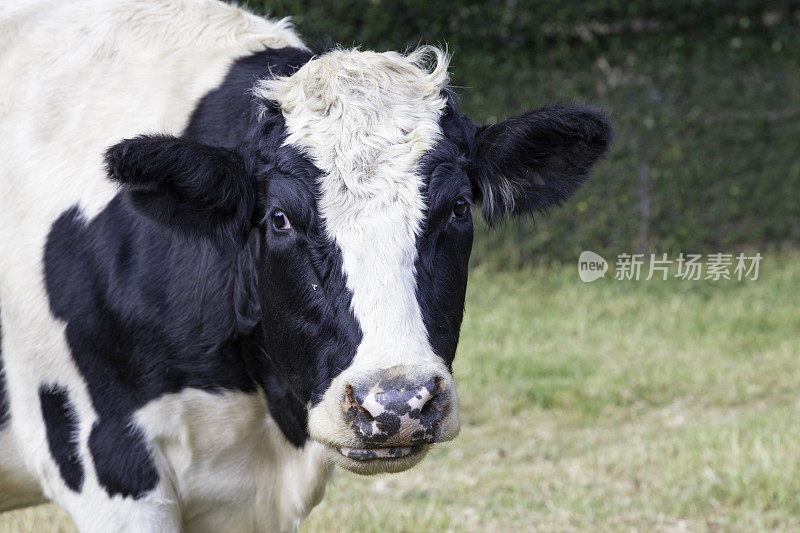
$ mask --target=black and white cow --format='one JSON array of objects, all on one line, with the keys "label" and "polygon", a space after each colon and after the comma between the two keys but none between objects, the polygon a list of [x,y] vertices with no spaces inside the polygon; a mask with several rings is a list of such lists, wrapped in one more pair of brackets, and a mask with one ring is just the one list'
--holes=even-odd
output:
[{"label": "black and white cow", "polygon": [[470,206],[477,203],[488,220],[543,210],[564,200],[583,182],[610,142],[610,126],[601,111],[578,105],[555,105],[528,112],[495,125],[477,126],[458,112],[448,85],[448,56],[432,47],[405,54],[338,49],[312,54],[285,21],[269,21],[214,0],[5,0],[0,8],[0,294],[3,385],[0,389],[0,510],[52,501],[67,509],[81,531],[219,531],[292,530],[320,499],[333,464],[360,473],[395,472],[416,465],[433,443],[451,440],[459,432],[457,392],[451,371],[461,323],[473,227]]}]

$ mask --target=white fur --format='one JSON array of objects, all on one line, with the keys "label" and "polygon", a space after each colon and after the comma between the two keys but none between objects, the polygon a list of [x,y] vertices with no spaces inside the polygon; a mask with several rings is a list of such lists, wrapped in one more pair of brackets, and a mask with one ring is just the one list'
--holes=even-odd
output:
[{"label": "white fur", "polygon": [[448,58],[441,50],[425,46],[406,56],[395,52],[378,53],[339,49],[312,60],[291,76],[263,81],[255,92],[259,97],[280,103],[288,132],[286,143],[297,147],[321,169],[319,209],[328,237],[340,247],[348,288],[353,292],[352,309],[364,335],[351,366],[336,378],[320,403],[309,412],[310,436],[325,443],[348,445],[354,436],[341,421],[341,396],[347,382],[376,370],[403,365],[406,374],[440,375],[453,393],[453,409],[444,425],[458,427],[456,388],[448,369],[431,348],[417,299],[414,265],[417,256],[416,241],[425,214],[421,177],[416,171],[417,163],[442,135],[439,120],[447,102],[441,94],[448,81]]},{"label": "white fur", "polygon": [[310,440],[300,451],[288,442],[272,419],[264,416],[267,408],[263,395],[236,393],[213,394],[189,388],[181,393],[165,395],[137,412],[137,420],[169,466],[165,471],[179,498],[186,529],[199,532],[238,531],[289,531],[297,528],[300,522],[322,498],[330,470],[322,456],[322,446]]},{"label": "white fur", "polygon": [[[11,427],[0,435],[0,446],[6,458],[0,463],[0,494],[23,487],[37,501],[35,486],[39,486],[45,497],[67,508],[81,531],[178,531],[181,527],[181,505],[195,505],[167,475],[153,492],[140,499],[110,498],[98,482],[86,444],[96,415],[85,384],[71,358],[62,323],[51,315],[44,283],[42,251],[52,222],[64,211],[77,203],[87,220],[97,215],[118,190],[106,177],[101,158],[106,148],[120,139],[148,132],[181,132],[200,97],[219,84],[233,59],[267,47],[303,46],[286,19],[274,23],[214,0],[45,0],[37,2],[4,0],[0,6],[0,155],[0,316],[3,328],[3,355],[11,405]],[[81,495],[67,490],[49,453],[37,394],[40,383],[66,384],[79,419],[79,451],[86,475]],[[160,470],[169,469],[169,454],[154,449]],[[225,427],[226,416],[223,408],[207,426]],[[262,512],[280,517],[292,514],[266,505]],[[290,464],[314,463],[312,452],[299,461],[291,459]],[[4,506],[18,505],[9,497],[0,499]],[[303,498],[297,509],[307,510]]]}]

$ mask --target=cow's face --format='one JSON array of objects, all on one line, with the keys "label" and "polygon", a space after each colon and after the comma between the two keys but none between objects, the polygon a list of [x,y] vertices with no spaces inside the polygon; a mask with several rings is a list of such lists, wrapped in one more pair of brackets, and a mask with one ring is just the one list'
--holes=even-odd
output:
[{"label": "cow's face", "polygon": [[[452,370],[462,316],[473,230],[471,206],[478,202],[489,222],[504,214],[540,211],[567,198],[585,179],[592,164],[605,152],[611,131],[603,114],[588,107],[564,105],[540,109],[489,127],[477,127],[458,112],[447,89],[447,59],[436,49],[423,49],[409,55],[337,50],[313,59],[290,76],[261,81],[253,91],[264,107],[261,121],[240,153],[164,138],[140,138],[120,144],[108,153],[112,174],[135,187],[134,206],[187,234],[204,232],[218,242],[256,243],[255,273],[265,356],[307,409],[307,435],[326,446],[330,457],[341,466],[360,473],[399,471],[418,463],[432,443],[450,440],[459,432],[458,401]],[[141,188],[143,160],[159,185]],[[150,159],[181,153],[177,161],[159,168]],[[436,68],[424,68],[425,58],[436,55]]]}]

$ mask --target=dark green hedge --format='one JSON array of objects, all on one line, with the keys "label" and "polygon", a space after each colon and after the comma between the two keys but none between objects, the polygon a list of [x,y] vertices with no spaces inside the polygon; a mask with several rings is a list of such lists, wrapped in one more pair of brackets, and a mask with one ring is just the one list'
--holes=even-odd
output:
[{"label": "dark green hedge", "polygon": [[453,84],[461,88],[464,110],[478,121],[496,121],[509,114],[555,100],[584,100],[607,108],[616,121],[618,137],[609,159],[601,164],[590,183],[566,206],[534,221],[516,221],[499,228],[495,235],[478,234],[477,260],[506,264],[575,259],[582,248],[612,255],[624,251],[725,251],[795,245],[800,241],[800,0],[778,2],[677,0],[541,1],[508,0],[495,2],[412,0],[398,3],[384,0],[277,0],[249,3],[251,9],[277,17],[291,15],[307,40],[312,43],[334,42],[374,49],[405,49],[423,43],[447,45],[452,54]]}]

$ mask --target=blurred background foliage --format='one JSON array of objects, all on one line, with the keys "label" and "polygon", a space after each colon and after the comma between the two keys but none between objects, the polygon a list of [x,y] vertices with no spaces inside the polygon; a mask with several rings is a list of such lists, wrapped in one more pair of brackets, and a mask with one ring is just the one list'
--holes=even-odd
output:
[{"label": "blurred background foliage", "polygon": [[591,181],[566,206],[532,220],[512,220],[490,234],[480,227],[476,236],[475,262],[504,267],[545,262],[575,261],[581,250],[589,248],[610,258],[621,252],[728,252],[796,247],[800,239],[800,1],[715,0],[505,1],[494,2],[409,0],[250,0],[249,8],[276,17],[291,16],[309,44],[337,43],[379,50],[403,50],[425,43],[447,46],[452,54],[452,82],[462,96],[462,109],[476,121],[497,121],[509,115],[553,101],[584,101],[607,108],[616,123],[617,138],[609,158],[598,167]]}]

